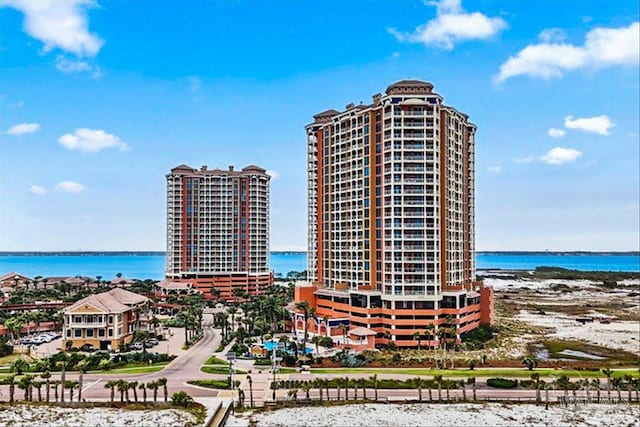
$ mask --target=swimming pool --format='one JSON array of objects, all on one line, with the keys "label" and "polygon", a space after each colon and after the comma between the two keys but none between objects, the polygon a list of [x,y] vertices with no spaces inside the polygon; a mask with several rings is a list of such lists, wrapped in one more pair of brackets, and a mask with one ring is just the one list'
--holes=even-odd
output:
[{"label": "swimming pool", "polygon": [[[278,346],[278,341],[269,340],[264,342],[264,348],[268,350],[269,351],[271,351]],[[309,354],[313,353],[313,348],[307,347],[305,353]],[[291,353],[292,351],[288,349],[288,352]],[[287,342],[287,346],[291,345]]]}]

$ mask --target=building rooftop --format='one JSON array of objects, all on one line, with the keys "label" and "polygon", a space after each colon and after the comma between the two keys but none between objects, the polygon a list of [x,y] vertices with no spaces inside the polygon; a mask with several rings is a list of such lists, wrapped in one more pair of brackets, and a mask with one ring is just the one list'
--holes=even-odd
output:
[{"label": "building rooftop", "polygon": [[235,170],[234,165],[229,165],[227,170],[218,168],[210,169],[204,164],[199,170],[186,165],[182,164],[171,169],[170,175],[203,175],[226,176],[259,175],[263,175],[267,177],[266,170],[256,165],[249,165],[240,170]]},{"label": "building rooftop", "polygon": [[118,313],[127,311],[134,305],[148,301],[148,298],[120,288],[116,288],[106,292],[87,296],[68,307],[63,311],[70,312],[87,305],[92,306],[104,312]]},{"label": "building rooftop", "polygon": [[434,86],[429,82],[417,80],[402,80],[392,84],[387,87],[386,92],[387,94],[402,93],[431,93]]}]

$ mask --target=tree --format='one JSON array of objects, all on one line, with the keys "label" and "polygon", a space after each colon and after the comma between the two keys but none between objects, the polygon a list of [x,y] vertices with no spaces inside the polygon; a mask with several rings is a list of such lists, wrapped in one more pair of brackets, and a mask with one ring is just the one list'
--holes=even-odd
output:
[{"label": "tree", "polygon": [[422,350],[421,349],[421,336],[419,331],[415,331],[413,334],[413,338],[416,342],[417,340],[418,351]]},{"label": "tree", "polygon": [[20,336],[20,332],[24,325],[20,318],[16,317],[11,317],[4,322],[5,327],[9,330],[14,344]]},{"label": "tree", "polygon": [[305,398],[308,402],[310,399],[310,391],[312,387],[311,383],[308,381],[303,381],[301,385],[302,390],[305,392]]},{"label": "tree", "polygon": [[540,374],[536,372],[531,374],[531,380],[534,381],[536,389],[536,404],[539,404],[541,400],[540,391]]},{"label": "tree", "polygon": [[314,335],[311,340],[311,344],[315,344],[316,354],[319,354],[319,345],[322,341],[323,337],[319,335]]},{"label": "tree", "polygon": [[13,361],[10,366],[10,372],[14,372],[18,375],[22,375],[24,371],[28,369],[29,365],[27,361],[22,358],[18,358]]},{"label": "tree", "polygon": [[160,386],[160,384],[156,381],[152,381],[147,383],[147,388],[151,390],[153,390],[153,401],[156,402],[157,402],[157,395],[158,389]]},{"label": "tree", "polygon": [[88,359],[84,359],[82,360],[76,364],[76,368],[80,373],[79,372],[78,383],[78,401],[82,401],[83,376],[86,372],[87,372],[89,364],[89,363]]},{"label": "tree", "polygon": [[[73,395],[74,391],[78,386],[78,382],[74,381],[65,381],[63,384],[63,388],[65,388],[69,390],[69,401],[72,402],[73,400]],[[64,391],[63,390],[62,395],[64,395]]]},{"label": "tree", "polygon": [[470,370],[474,370],[476,365],[476,361],[473,359],[469,359],[468,361],[468,365]]},{"label": "tree", "polygon": [[253,383],[252,377],[249,375],[247,375],[247,379],[249,387],[250,405],[251,408],[255,407],[254,406],[253,395],[253,391],[252,387]]},{"label": "tree", "polygon": [[162,387],[163,387],[164,397],[164,401],[167,402],[168,400],[167,380],[167,378],[163,377],[157,380],[159,386]]},{"label": "tree", "polygon": [[522,364],[526,366],[530,372],[531,371],[537,366],[537,360],[533,357],[526,357],[522,360]]},{"label": "tree", "polygon": [[18,382],[18,388],[23,389],[24,391],[24,401],[30,401],[30,395],[29,393],[31,385],[32,385],[33,377],[29,375],[24,375]]},{"label": "tree", "polygon": [[41,389],[44,384],[44,382],[40,381],[32,381],[32,385],[35,389],[36,387],[38,398],[38,402],[42,402],[42,396]]},{"label": "tree", "polygon": [[104,388],[109,388],[110,390],[110,402],[112,403],[114,402],[115,392],[115,388],[117,387],[118,383],[118,381],[116,380],[109,380],[106,384],[105,382]]},{"label": "tree", "polygon": [[607,395],[608,400],[611,400],[611,383],[612,373],[611,369],[607,368],[606,369],[602,369],[601,371],[607,378]]},{"label": "tree", "polygon": [[300,301],[295,304],[295,310],[303,310],[304,327],[303,346],[303,354],[306,354],[306,345],[308,337],[308,321],[309,317],[315,315],[315,308],[311,307],[307,301]]},{"label": "tree", "polygon": [[418,390],[418,398],[419,402],[422,402],[422,380],[419,376],[414,379],[414,384],[415,386]]},{"label": "tree", "polygon": [[129,387],[133,392],[134,398],[134,402],[138,403],[137,387],[138,389],[138,381],[133,381],[129,382]]},{"label": "tree", "polygon": [[46,402],[49,402],[50,398],[50,383],[51,373],[47,370],[44,371],[44,372],[40,374],[41,378],[45,380],[45,388],[46,386],[45,393],[45,398]]},{"label": "tree", "polygon": [[438,387],[438,401],[441,401],[442,399],[442,390],[443,376],[441,375],[437,375],[434,377],[434,381],[437,383]]},{"label": "tree", "polygon": [[138,388],[142,390],[143,394],[143,402],[146,402],[147,398],[147,388],[146,383],[142,382],[140,382],[138,386]]},{"label": "tree", "polygon": [[374,397],[375,401],[378,401],[378,379],[377,374],[372,375],[370,378],[373,383],[374,389]]},{"label": "tree", "polygon": [[127,389],[128,384],[126,381],[122,380],[118,380],[116,383],[116,387],[118,391],[120,394],[120,402],[124,402],[124,396],[125,392]]},{"label": "tree", "polygon": [[475,401],[477,400],[476,395],[476,378],[474,377],[469,377],[466,382],[472,386],[473,400]]},{"label": "tree", "polygon": [[14,402],[15,384],[15,375],[9,375],[6,379],[7,384],[8,382],[9,388],[9,402],[12,403]]}]

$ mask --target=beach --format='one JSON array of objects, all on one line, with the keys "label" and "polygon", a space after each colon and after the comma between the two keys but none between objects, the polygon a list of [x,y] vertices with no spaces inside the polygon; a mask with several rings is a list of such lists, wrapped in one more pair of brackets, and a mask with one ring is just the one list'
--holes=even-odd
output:
[{"label": "beach", "polygon": [[229,418],[227,426],[248,427],[252,421],[258,426],[270,427],[289,426],[307,426],[311,427],[332,426],[368,427],[375,426],[484,426],[573,426],[577,425],[599,427],[605,425],[630,426],[638,426],[639,406],[617,405],[580,405],[567,407],[552,406],[547,410],[541,405],[491,404],[369,404],[328,407],[306,407],[290,408],[256,414],[245,414]]}]

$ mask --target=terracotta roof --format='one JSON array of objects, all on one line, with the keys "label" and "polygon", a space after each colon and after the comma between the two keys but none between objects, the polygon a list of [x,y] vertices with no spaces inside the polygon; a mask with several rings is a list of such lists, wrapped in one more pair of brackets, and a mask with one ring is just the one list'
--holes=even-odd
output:
[{"label": "terracotta roof", "polygon": [[326,110],[313,116],[315,118],[326,116],[333,116],[341,113],[334,109],[328,109],[330,110]]},{"label": "terracotta roof", "polygon": [[8,273],[4,274],[6,275],[0,276],[0,281],[11,280],[12,280],[16,277],[14,276],[19,276],[20,280],[26,279],[29,280],[33,280],[28,277],[16,272],[12,272]]},{"label": "terracotta roof", "polygon": [[348,333],[352,335],[361,336],[367,336],[376,335],[376,332],[370,329],[363,327],[356,327],[356,328],[349,330]]},{"label": "terracotta roof", "polygon": [[117,288],[103,293],[90,295],[78,301],[65,309],[65,312],[69,312],[86,305],[90,305],[104,312],[118,313],[128,311],[132,305],[148,301],[148,298],[122,289]]},{"label": "terracotta roof", "polygon": [[171,289],[184,290],[192,289],[193,285],[191,282],[186,283],[184,282],[177,282],[166,279],[165,279],[156,284],[158,287],[169,290]]},{"label": "terracotta roof", "polygon": [[188,165],[182,164],[171,169],[172,172],[182,170],[191,172],[195,170],[194,169]]},{"label": "terracotta roof", "polygon": [[409,88],[425,88],[426,92],[430,92],[433,88],[433,84],[429,82],[422,81],[416,80],[402,80],[392,84],[387,87],[386,92],[388,95],[392,92],[397,92],[398,89]]},{"label": "terracotta roof", "polygon": [[266,170],[255,165],[250,165],[243,168],[242,171],[257,171],[262,173],[266,172]]}]

